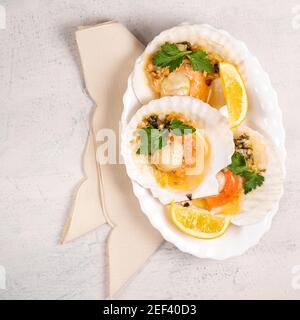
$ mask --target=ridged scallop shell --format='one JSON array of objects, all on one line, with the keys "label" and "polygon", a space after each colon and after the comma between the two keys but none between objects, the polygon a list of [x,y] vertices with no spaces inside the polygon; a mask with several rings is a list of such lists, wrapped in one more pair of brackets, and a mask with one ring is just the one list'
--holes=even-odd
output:
[{"label": "ridged scallop shell", "polygon": [[266,168],[266,172],[263,174],[265,178],[263,185],[257,188],[244,196],[242,201],[240,214],[232,216],[232,223],[239,226],[243,226],[253,224],[258,222],[264,218],[278,206],[278,202],[282,195],[283,191],[283,178],[284,176],[281,161],[276,148],[259,133],[248,127],[244,126],[234,130],[234,136],[238,135],[244,132],[248,134],[254,141],[253,146],[254,152],[256,152],[258,159]]},{"label": "ridged scallop shell", "polygon": [[163,204],[167,204],[173,201],[182,201],[187,200],[186,195],[189,191],[177,191],[161,187],[156,181],[151,168],[148,164],[142,165],[137,163],[135,153],[131,144],[133,137],[138,125],[144,117],[152,113],[163,113],[178,112],[183,114],[188,118],[196,122],[204,131],[210,145],[210,160],[208,169],[202,183],[192,193],[194,198],[217,194],[218,192],[218,183],[216,177],[217,173],[231,162],[231,156],[234,151],[233,137],[226,118],[222,116],[219,112],[200,100],[189,97],[162,97],[164,98],[154,100],[140,108],[132,118],[129,123],[123,130],[122,134],[121,151],[129,177],[145,188],[150,189],[154,197],[158,198]]},{"label": "ridged scallop shell", "polygon": [[155,98],[155,95],[150,86],[144,70],[145,63],[148,57],[159,49],[161,45],[165,44],[167,42],[176,43],[186,41],[190,42],[192,44],[196,44],[202,47],[209,53],[213,53],[219,55],[223,59],[236,65],[243,76],[245,67],[244,63],[244,59],[247,55],[247,49],[239,42],[233,43],[230,36],[224,33],[221,36],[219,31],[207,25],[193,25],[183,24],[164,31],[157,36],[148,44],[143,53],[136,61],[133,73],[133,85],[134,91],[139,101],[143,104],[147,103]]}]

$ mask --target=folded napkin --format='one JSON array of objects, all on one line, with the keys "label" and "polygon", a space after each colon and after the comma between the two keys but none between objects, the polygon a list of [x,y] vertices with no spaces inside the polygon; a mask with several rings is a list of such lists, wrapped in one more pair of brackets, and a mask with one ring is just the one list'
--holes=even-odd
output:
[{"label": "folded napkin", "polygon": [[119,132],[119,122],[123,106],[122,97],[126,89],[128,76],[133,67],[134,62],[143,50],[143,45],[121,24],[117,22],[110,22],[94,26],[80,28],[76,33],[76,37],[87,91],[96,105],[92,120],[91,129],[83,159],[85,178],[78,190],[75,201],[64,230],[62,237],[62,243],[72,240],[108,222],[113,229],[109,236],[108,245],[109,273],[109,295],[113,296],[143,265],[152,253],[159,247],[162,242],[161,236],[151,225],[141,211],[137,200],[133,195],[131,182],[126,174],[124,164],[115,164],[99,165],[96,161],[96,151],[99,144],[96,140],[96,134],[102,128],[108,128],[113,129],[117,137]]}]

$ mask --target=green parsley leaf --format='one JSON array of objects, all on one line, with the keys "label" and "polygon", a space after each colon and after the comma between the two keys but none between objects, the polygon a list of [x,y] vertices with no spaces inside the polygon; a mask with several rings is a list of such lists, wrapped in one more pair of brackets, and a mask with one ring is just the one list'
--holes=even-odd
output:
[{"label": "green parsley leaf", "polygon": [[226,168],[230,169],[234,174],[240,175],[239,174],[247,169],[246,161],[244,156],[243,154],[239,152],[235,152],[232,156],[231,161],[233,162]]},{"label": "green parsley leaf", "polygon": [[152,61],[155,65],[162,67],[168,67],[170,72],[174,71],[176,68],[180,66],[182,62],[184,57],[189,53],[192,51],[180,51],[176,45],[174,44],[165,44],[161,46],[159,51],[153,56]]},{"label": "green parsley leaf", "polygon": [[148,154],[152,154],[156,151],[163,148],[167,143],[168,130],[164,130],[154,129],[151,127],[147,127],[139,130],[138,134],[140,135],[141,139],[140,147],[139,148],[136,152],[138,154],[142,154],[146,155]]},{"label": "green parsley leaf", "polygon": [[262,185],[264,181],[264,177],[257,172],[245,170],[241,175],[245,179],[244,184],[244,193],[246,194],[257,188],[257,187]]},{"label": "green parsley leaf", "polygon": [[232,156],[232,162],[227,168],[233,172],[233,173],[241,176],[244,180],[244,193],[246,194],[257,188],[257,187],[262,185],[264,181],[264,177],[259,173],[249,169],[246,162],[245,158],[243,154],[239,152],[235,152]]},{"label": "green parsley leaf", "polygon": [[210,73],[212,73],[216,70],[214,70],[214,66],[209,59],[207,54],[205,51],[199,50],[188,55],[188,57],[190,60],[193,70],[198,71],[206,71]]},{"label": "green parsley leaf", "polygon": [[180,50],[179,49],[176,44],[171,44],[167,43],[161,46],[161,50],[166,54],[170,56],[174,56],[178,54],[179,53],[184,52]]},{"label": "green parsley leaf", "polygon": [[196,131],[197,130],[193,127],[189,125],[184,124],[181,120],[177,119],[174,119],[170,122],[169,127],[173,132],[174,134],[178,136],[188,134],[190,134]]},{"label": "green parsley leaf", "polygon": [[154,154],[154,152],[161,149],[167,145],[169,131],[172,131],[176,135],[180,136],[181,135],[189,134],[194,133],[196,129],[189,125],[184,124],[181,120],[177,119],[173,119],[165,128],[161,129],[157,129],[150,125],[149,127],[141,128],[138,132],[139,136],[141,137],[141,141],[140,146],[135,153],[140,154],[149,155]]},{"label": "green parsley leaf", "polygon": [[185,57],[189,59],[193,70],[198,71],[206,71],[212,73],[215,71],[214,66],[210,61],[206,52],[202,50],[200,50],[193,52],[189,50],[185,51],[179,50],[176,44],[168,44],[168,43],[161,46],[159,51],[153,56],[152,61],[155,65],[162,67],[168,67],[170,72],[174,71],[174,70],[180,66],[182,62]]}]

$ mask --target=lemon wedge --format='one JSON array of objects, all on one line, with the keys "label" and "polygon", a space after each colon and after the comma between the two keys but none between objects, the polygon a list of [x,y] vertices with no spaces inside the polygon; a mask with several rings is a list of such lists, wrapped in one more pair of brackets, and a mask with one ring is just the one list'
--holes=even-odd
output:
[{"label": "lemon wedge", "polygon": [[231,128],[235,128],[242,123],[246,116],[248,108],[248,100],[246,88],[244,83],[239,72],[235,66],[229,63],[221,62],[219,65],[221,80],[222,78],[222,85],[227,105],[229,117],[230,124]]},{"label": "lemon wedge", "polygon": [[205,239],[213,239],[218,237],[222,235],[227,229],[230,224],[231,216],[227,215],[214,215],[205,209],[201,209],[189,207],[184,207],[181,205],[173,202],[170,206],[170,210],[172,219],[176,226],[183,232],[188,235],[196,238]]}]

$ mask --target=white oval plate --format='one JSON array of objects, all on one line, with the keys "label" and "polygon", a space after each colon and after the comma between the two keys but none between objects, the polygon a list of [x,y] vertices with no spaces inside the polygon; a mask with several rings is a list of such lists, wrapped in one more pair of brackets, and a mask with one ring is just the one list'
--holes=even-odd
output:
[{"label": "white oval plate", "polygon": [[[270,214],[258,223],[252,225],[241,227],[231,225],[224,235],[219,238],[211,240],[201,240],[186,235],[179,230],[172,222],[163,205],[151,195],[150,191],[145,189],[135,182],[132,182],[134,194],[138,199],[142,210],[146,215],[154,227],[160,231],[164,239],[172,243],[182,251],[196,256],[200,258],[208,258],[221,260],[242,254],[251,247],[257,244],[263,235],[270,229],[272,220],[278,209],[279,201]],[[243,58],[242,62],[243,66],[241,70],[243,77],[247,80],[246,84],[247,88],[250,106],[247,118],[247,125],[258,131],[273,142],[278,149],[281,156],[282,164],[285,164],[286,152],[284,142],[285,138],[285,134],[282,122],[282,114],[278,104],[277,95],[271,84],[269,77],[262,68],[257,58],[251,55],[244,43],[235,39],[225,31],[216,29],[208,25],[197,25],[197,28],[206,35],[221,39],[234,48],[241,51]],[[123,97],[124,106],[121,121],[123,127],[127,124],[132,116],[141,106],[134,92],[132,84],[132,75],[129,76],[128,83],[128,87]]]}]

